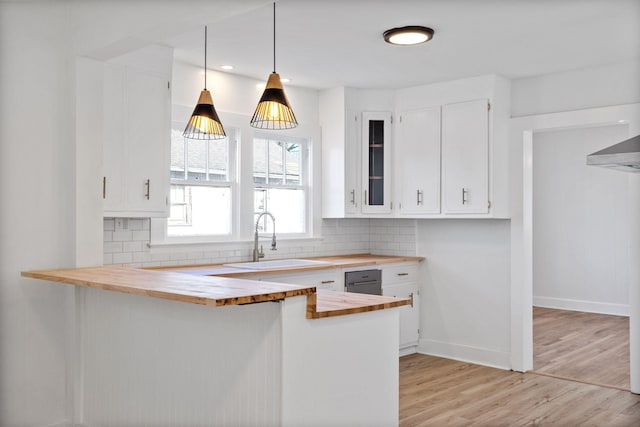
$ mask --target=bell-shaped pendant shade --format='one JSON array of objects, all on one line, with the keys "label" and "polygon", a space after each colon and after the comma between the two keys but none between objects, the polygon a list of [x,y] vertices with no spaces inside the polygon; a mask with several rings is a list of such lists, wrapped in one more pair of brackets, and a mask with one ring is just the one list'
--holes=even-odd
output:
[{"label": "bell-shaped pendant shade", "polygon": [[298,123],[287,98],[278,73],[272,72],[268,79],[265,90],[258,104],[250,123],[251,127],[263,129],[289,129],[297,127]]},{"label": "bell-shaped pendant shade", "polygon": [[224,139],[226,134],[213,104],[211,93],[206,88],[201,93],[198,102],[186,127],[183,133],[184,137],[191,139],[209,140],[210,139]]}]

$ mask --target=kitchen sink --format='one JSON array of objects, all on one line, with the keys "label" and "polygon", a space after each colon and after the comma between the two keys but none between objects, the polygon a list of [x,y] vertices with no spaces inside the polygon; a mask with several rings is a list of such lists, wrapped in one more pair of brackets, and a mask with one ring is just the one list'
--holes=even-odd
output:
[{"label": "kitchen sink", "polygon": [[322,261],[299,259],[283,259],[281,260],[275,260],[255,262],[248,262],[224,264],[224,266],[229,267],[256,270],[273,269],[284,268],[303,267],[327,264],[329,262]]}]

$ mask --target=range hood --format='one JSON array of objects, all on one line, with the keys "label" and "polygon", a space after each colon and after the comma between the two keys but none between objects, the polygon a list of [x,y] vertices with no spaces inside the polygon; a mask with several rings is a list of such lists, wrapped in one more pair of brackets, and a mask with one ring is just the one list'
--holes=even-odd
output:
[{"label": "range hood", "polygon": [[599,166],[622,171],[640,173],[640,135],[631,138],[591,154],[587,156],[587,165]]}]

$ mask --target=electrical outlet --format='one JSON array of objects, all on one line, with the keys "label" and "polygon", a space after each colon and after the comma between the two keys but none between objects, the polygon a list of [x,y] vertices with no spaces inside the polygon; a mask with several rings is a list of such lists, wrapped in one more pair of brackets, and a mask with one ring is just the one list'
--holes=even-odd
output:
[{"label": "electrical outlet", "polygon": [[128,230],[128,218],[115,218],[115,231],[123,231]]}]

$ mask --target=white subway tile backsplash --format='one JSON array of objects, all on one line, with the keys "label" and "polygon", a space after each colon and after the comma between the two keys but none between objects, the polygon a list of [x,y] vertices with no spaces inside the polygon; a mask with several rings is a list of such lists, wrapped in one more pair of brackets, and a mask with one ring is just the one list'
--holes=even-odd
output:
[{"label": "white subway tile backsplash", "polygon": [[113,254],[111,253],[104,253],[103,256],[103,264],[105,265],[109,265],[113,264]]},{"label": "white subway tile backsplash", "polygon": [[129,219],[128,222],[128,229],[131,231],[136,231],[143,230],[143,219]]},{"label": "white subway tile backsplash", "polygon": [[[322,239],[307,241],[279,241],[277,251],[269,251],[269,241],[261,242],[264,247],[265,259],[270,259],[351,254],[356,253],[374,253],[384,255],[399,255],[406,256],[415,255],[416,227],[416,220],[388,219],[347,218],[349,219],[324,219],[321,225]],[[111,218],[104,218],[104,264],[128,264],[138,266],[161,266],[239,262],[251,260],[252,242],[240,244],[234,243],[232,249],[200,250],[190,250],[180,246],[174,250],[168,248],[150,249],[148,245],[150,238],[150,219],[128,219],[128,230],[115,231],[115,220]]]},{"label": "white subway tile backsplash", "polygon": [[113,256],[113,264],[129,264],[133,262],[133,254],[131,253],[114,253]]},{"label": "white subway tile backsplash", "polygon": [[130,231],[114,231],[113,234],[113,241],[129,241],[133,240],[132,232]]},{"label": "white subway tile backsplash", "polygon": [[139,241],[126,241],[128,242],[123,242],[123,252],[142,252],[143,242]]},{"label": "white subway tile backsplash", "polygon": [[148,230],[142,230],[138,231],[132,231],[132,235],[131,240],[137,240],[144,241],[148,242],[150,239],[150,234]]},{"label": "white subway tile backsplash", "polygon": [[105,218],[103,222],[103,230],[106,231],[114,231],[115,229],[115,220],[112,218]]},{"label": "white subway tile backsplash", "polygon": [[107,253],[121,253],[123,250],[123,242],[104,242],[104,252]]}]

